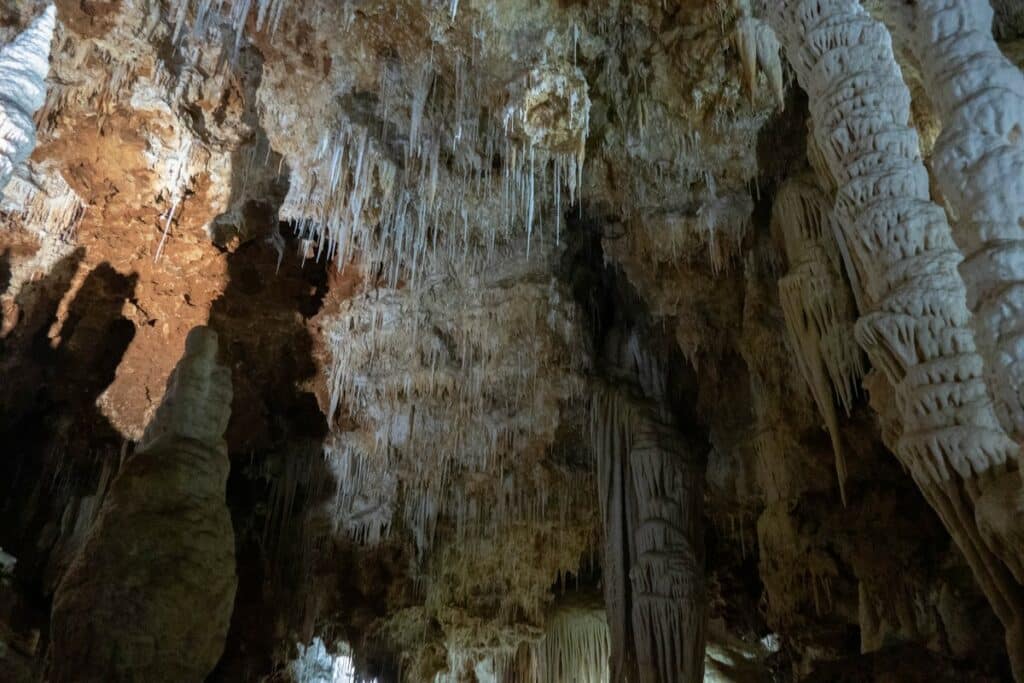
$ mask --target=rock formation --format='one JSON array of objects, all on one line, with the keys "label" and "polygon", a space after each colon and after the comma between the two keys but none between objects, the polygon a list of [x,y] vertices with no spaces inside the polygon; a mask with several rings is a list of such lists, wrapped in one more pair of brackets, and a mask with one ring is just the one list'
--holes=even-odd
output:
[{"label": "rock formation", "polygon": [[17,38],[0,49],[0,188],[6,185],[16,166],[23,162],[32,152],[36,142],[35,125],[31,118],[44,103],[46,94],[44,81],[49,69],[50,45],[54,31],[56,8],[51,4]]},{"label": "rock formation", "polygon": [[346,676],[397,683],[812,680],[1008,680],[1020,672],[1024,525],[1016,407],[1017,185],[1024,14],[1015,2],[800,0],[338,0],[16,0],[0,7],[0,137],[0,177],[0,595],[0,674],[18,680],[326,680]]},{"label": "rock formation", "polygon": [[1023,176],[1024,166],[1024,74],[1002,54],[991,32],[993,12],[987,0],[960,3],[932,1],[901,7],[898,19],[921,69],[924,85],[943,123],[933,153],[936,181],[954,213],[954,237],[966,256],[961,266],[979,349],[984,357],[997,412],[1005,428],[1018,440],[1024,435],[1024,350],[1021,346],[1020,314],[1024,280],[1024,260],[1020,255],[1024,238]]},{"label": "rock formation", "polygon": [[827,195],[811,180],[794,178],[778,189],[775,199],[772,218],[773,231],[781,234],[790,268],[789,272],[779,280],[779,297],[800,368],[827,428],[833,445],[841,492],[846,478],[846,464],[839,432],[835,404],[839,403],[848,413],[864,372],[861,354],[853,339],[853,303],[849,289],[841,274],[843,266],[836,240],[831,204]]},{"label": "rock formation", "polygon": [[604,529],[604,586],[612,644],[611,680],[637,680],[690,682],[704,680],[705,576],[701,517],[703,472],[701,460],[669,422],[671,418],[664,405],[664,381],[657,363],[633,335],[622,349],[610,341],[616,379],[621,382],[633,374],[635,386],[643,388],[639,399],[616,387],[594,397],[591,427]]},{"label": "rock formation", "polygon": [[961,258],[942,209],[930,201],[927,172],[920,160],[915,131],[908,126],[910,93],[902,82],[887,30],[857,3],[838,0],[831,2],[786,2],[773,9],[771,15],[788,56],[808,94],[817,144],[838,187],[835,213],[863,293],[863,307],[856,334],[873,364],[893,386],[902,431],[895,451],[957,542],[1007,630],[1007,646],[1019,677],[1024,675],[1024,607],[1019,584],[979,533],[973,510],[980,480],[1017,461],[1019,447],[1005,434],[995,417],[966,307],[964,286],[955,269]]},{"label": "rock formation", "polygon": [[50,681],[203,681],[222,655],[236,588],[234,537],[224,495],[229,466],[224,432],[230,415],[231,385],[229,372],[217,362],[217,334],[207,328],[197,328],[188,335],[185,354],[173,371],[162,403],[134,453],[122,465],[86,541],[58,587],[54,597]]}]

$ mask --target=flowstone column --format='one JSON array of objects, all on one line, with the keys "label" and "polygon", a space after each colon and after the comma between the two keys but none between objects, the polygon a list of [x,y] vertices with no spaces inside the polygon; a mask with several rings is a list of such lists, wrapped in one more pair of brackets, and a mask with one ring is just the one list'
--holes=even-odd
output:
[{"label": "flowstone column", "polygon": [[170,377],[165,396],[135,453],[124,463],[83,546],[56,590],[51,624],[50,679],[55,682],[203,682],[222,655],[236,590],[234,535],[224,493],[230,465],[223,435],[229,418],[232,395],[230,371],[216,362],[217,334],[201,326],[188,334],[185,353]]},{"label": "flowstone column", "polygon": [[[604,387],[593,400],[592,438],[597,458],[599,497],[605,530],[604,579],[606,606],[612,645],[611,681],[649,681],[653,683],[694,683],[703,680],[705,633],[705,576],[702,519],[704,468],[700,454],[690,448],[659,402],[631,394],[630,384]],[[638,361],[640,385],[648,387],[659,382],[655,365]]]},{"label": "flowstone column", "polygon": [[[906,40],[918,63],[928,96],[937,109],[943,125],[931,157],[935,178],[955,218],[952,235],[966,256],[959,269],[964,280],[978,348],[985,361],[985,375],[1000,422],[1019,444],[1024,438],[1024,74],[1003,55],[992,34],[993,12],[988,0],[922,0],[913,4],[890,2],[888,8],[895,21],[897,36]],[[1020,473],[1010,471],[984,483],[975,497],[977,522],[987,544],[1005,560],[1018,581],[1024,581],[1024,511]]]},{"label": "flowstone column", "polygon": [[51,5],[11,42],[0,49],[0,191],[6,185],[16,166],[28,158],[35,146],[36,134],[33,115],[44,103],[46,94],[45,79],[49,70],[50,47],[55,27],[56,11],[55,6]]},{"label": "flowstone column", "polygon": [[999,424],[985,385],[983,361],[975,346],[963,281],[956,269],[961,260],[943,210],[929,199],[929,176],[920,158],[916,132],[910,127],[910,96],[894,57],[889,32],[854,0],[786,0],[769,4],[768,17],[808,97],[818,151],[838,189],[835,213],[854,272],[851,278],[861,283],[861,316],[856,325],[856,336],[872,363],[894,387],[902,430],[895,451],[963,552],[985,594],[1007,630],[1007,646],[1018,680],[1024,675],[1024,604],[1021,588],[1004,563],[987,545],[974,518],[974,500],[981,482],[996,475],[1018,457],[1018,448]]},{"label": "flowstone column", "polygon": [[993,12],[988,0],[919,0],[915,3],[889,3],[901,33],[905,32],[921,72],[928,97],[937,109],[943,125],[932,155],[934,174],[944,197],[956,216],[953,235],[966,257],[961,266],[978,347],[986,362],[986,374],[1000,421],[1016,440],[1024,439],[1024,74],[1003,55],[992,34]]}]

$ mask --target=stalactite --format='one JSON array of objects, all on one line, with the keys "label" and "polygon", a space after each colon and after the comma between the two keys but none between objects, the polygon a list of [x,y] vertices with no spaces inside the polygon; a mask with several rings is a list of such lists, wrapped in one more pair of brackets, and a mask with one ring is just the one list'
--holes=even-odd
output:
[{"label": "stalactite", "polygon": [[1002,425],[1018,440],[1024,437],[1024,220],[1024,74],[1004,56],[992,35],[993,12],[988,0],[922,0],[910,6],[901,2],[897,12],[919,65],[929,99],[937,108],[943,124],[932,157],[936,180],[955,216],[954,237],[966,256],[960,267],[967,289],[967,298],[978,347],[986,363],[986,375]]},{"label": "stalactite", "polygon": [[46,98],[45,79],[49,70],[49,56],[56,18],[56,7],[50,4],[14,41],[0,49],[0,190],[6,185],[16,166],[24,161],[31,153],[35,146],[36,134],[33,114],[41,108]]},{"label": "stalactite", "polygon": [[696,222],[700,237],[706,244],[713,274],[718,274],[724,271],[742,251],[743,239],[749,232],[752,225],[753,201],[748,192],[743,192],[721,197],[715,197],[701,205],[697,213]]},{"label": "stalactite", "polygon": [[955,539],[1007,631],[1007,643],[1018,677],[1024,676],[1024,639],[1020,588],[1001,561],[982,543],[964,486],[1018,458],[1018,448],[1001,429],[985,387],[982,360],[975,349],[963,283],[955,269],[960,259],[943,211],[929,200],[928,175],[921,161],[915,132],[908,126],[910,97],[895,60],[888,31],[853,0],[790,0],[773,6],[768,13],[802,86],[808,92],[816,139],[823,159],[839,185],[836,214],[845,244],[863,287],[864,299],[855,334],[872,362],[894,386],[903,429],[895,450]]},{"label": "stalactite", "polygon": [[846,472],[835,404],[836,399],[848,413],[865,370],[862,355],[853,337],[854,307],[842,275],[842,265],[832,230],[832,208],[826,195],[814,184],[804,179],[792,179],[779,189],[775,198],[772,217],[773,232],[782,236],[790,266],[788,274],[779,280],[779,295],[791,341],[796,351],[797,362],[831,437],[842,496],[846,500],[844,485]]},{"label": "stalactite", "polygon": [[779,107],[784,109],[784,90],[782,66],[777,38],[771,28],[764,22],[748,15],[740,18],[737,23],[736,32],[736,42],[740,53],[747,89],[752,103],[756,92],[758,68],[764,72],[768,80],[769,85]]}]

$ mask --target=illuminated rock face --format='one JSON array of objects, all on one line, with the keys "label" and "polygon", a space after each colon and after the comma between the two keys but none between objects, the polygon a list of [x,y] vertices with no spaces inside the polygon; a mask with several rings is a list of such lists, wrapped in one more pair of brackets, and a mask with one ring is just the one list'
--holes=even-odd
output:
[{"label": "illuminated rock face", "polygon": [[136,452],[130,456],[115,479],[89,535],[56,592],[53,611],[51,680],[60,681],[203,681],[216,664],[224,648],[236,587],[234,534],[224,495],[229,466],[223,434],[229,418],[232,392],[229,371],[217,363],[217,334],[206,328],[197,328],[188,337],[185,354],[172,374],[165,397]]}]

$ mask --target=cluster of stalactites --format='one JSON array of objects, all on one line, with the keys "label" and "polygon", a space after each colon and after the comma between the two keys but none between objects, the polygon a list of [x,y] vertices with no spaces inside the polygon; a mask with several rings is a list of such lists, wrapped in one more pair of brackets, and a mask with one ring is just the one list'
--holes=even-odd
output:
[{"label": "cluster of stalactites", "polygon": [[932,155],[935,178],[955,217],[954,237],[966,256],[960,270],[967,288],[967,304],[973,314],[972,322],[999,418],[1006,429],[1018,440],[1024,435],[1024,74],[1003,55],[992,34],[993,12],[988,0],[922,0],[910,6],[903,2],[896,12],[920,66],[930,101],[937,107],[943,126]]},{"label": "cluster of stalactites", "polygon": [[982,360],[976,349],[963,284],[956,267],[961,260],[943,210],[930,201],[928,175],[920,157],[916,133],[908,125],[911,100],[893,55],[889,32],[852,0],[781,2],[769,14],[804,89],[808,92],[818,150],[839,187],[836,210],[843,241],[862,291],[864,309],[855,331],[874,366],[883,371],[896,390],[903,427],[897,451],[919,482],[948,481],[952,471],[966,478],[1015,458],[1017,449],[999,425],[986,390]]},{"label": "cluster of stalactites", "polygon": [[779,296],[791,342],[796,352],[796,360],[832,439],[841,491],[845,502],[846,469],[838,427],[836,400],[849,413],[860,381],[865,371],[863,356],[853,337],[853,327],[856,315],[849,289],[841,274],[843,266],[833,231],[832,209],[829,197],[809,178],[793,178],[781,187],[775,197],[772,216],[772,232],[782,237],[789,265],[789,272],[779,280]]},{"label": "cluster of stalactites", "polygon": [[24,226],[35,234],[42,240],[49,235],[65,244],[73,243],[76,229],[82,218],[86,208],[83,200],[64,180],[59,174],[47,175],[30,173],[23,176],[17,174],[13,175],[3,192],[0,208],[16,212],[21,215]]},{"label": "cluster of stalactites", "polygon": [[[428,260],[438,256],[463,265],[479,251],[492,254],[500,237],[519,227],[525,232],[528,255],[535,235],[548,223],[559,243],[563,209],[576,201],[582,178],[590,105],[586,81],[578,69],[547,67],[535,69],[524,82],[510,86],[510,103],[500,124],[482,107],[482,86],[463,57],[456,57],[453,82],[445,83],[429,60],[408,74],[383,74],[381,84],[381,112],[409,111],[406,134],[378,136],[361,124],[345,123],[332,133],[325,133],[309,163],[297,165],[280,217],[295,223],[300,236],[313,246],[317,257],[333,258],[340,269],[357,255],[366,267],[384,266],[391,286],[401,277],[416,284]],[[412,94],[408,102],[396,101],[406,88]],[[493,158],[501,157],[500,168],[494,169]]]},{"label": "cluster of stalactites", "polygon": [[543,649],[543,655],[536,658],[543,661],[543,674],[536,679],[536,683],[603,683],[609,679],[610,641],[607,623],[603,610],[562,611],[551,616],[545,625],[545,636],[537,650]]},{"label": "cluster of stalactites", "polygon": [[199,36],[204,34],[213,22],[226,21],[232,28],[236,34],[235,50],[239,47],[247,23],[255,8],[255,31],[267,29],[272,36],[276,31],[289,0],[196,0],[194,8],[192,0],[172,0],[171,9],[174,26],[173,38],[175,42],[188,33]]},{"label": "cluster of stalactites", "polygon": [[[0,294],[14,298],[18,296],[22,287],[40,272],[49,272],[51,268],[74,251],[76,230],[85,213],[85,203],[64,180],[62,176],[46,166],[31,163],[17,168],[0,195],[0,211],[7,213],[8,225],[17,224],[35,238],[40,247],[29,258],[12,263],[6,292]],[[13,317],[4,321],[5,325],[13,325],[16,321]],[[5,329],[0,326],[0,337]]]},{"label": "cluster of stalactites", "polygon": [[766,76],[769,85],[779,107],[784,109],[784,88],[782,64],[779,44],[774,32],[768,24],[746,13],[737,20],[735,39],[740,54],[746,85],[750,99],[753,101],[757,90],[758,74],[763,71]]},{"label": "cluster of stalactites", "polygon": [[330,510],[334,535],[347,537],[357,543],[372,546],[377,544],[389,535],[397,505],[398,483],[396,475],[386,468],[387,460],[369,456],[335,438],[324,445],[324,458],[334,475],[336,488]]},{"label": "cluster of stalactites", "polygon": [[545,525],[556,531],[567,529],[573,520],[573,506],[580,502],[576,496],[562,493],[574,491],[586,478],[567,470],[534,468],[525,472],[511,468],[481,477],[466,473],[457,461],[449,460],[443,477],[399,482],[398,471],[406,471],[396,453],[374,454],[360,450],[354,439],[335,437],[324,448],[324,457],[334,476],[336,487],[329,509],[334,534],[362,545],[373,546],[388,538],[397,525],[410,532],[421,556],[433,546],[439,522],[443,520],[448,525],[456,543],[473,538],[498,538],[516,524],[533,528]]},{"label": "cluster of stalactites", "polygon": [[43,104],[46,98],[45,79],[49,70],[50,46],[55,28],[56,16],[55,6],[51,5],[10,43],[0,49],[0,190],[5,186],[17,166],[31,154],[36,142],[36,133],[33,115]]},{"label": "cluster of stalactites", "polygon": [[[518,520],[549,520],[560,525],[569,516],[565,498],[554,495],[558,481],[548,488],[543,477],[522,485],[517,467],[550,446],[561,419],[561,405],[582,394],[583,383],[578,371],[585,366],[585,354],[574,342],[576,333],[575,307],[554,281],[547,287],[522,282],[500,286],[448,286],[420,292],[381,290],[358,296],[324,324],[331,355],[327,378],[330,393],[329,416],[342,412],[359,423],[360,429],[336,434],[325,451],[340,484],[335,499],[336,530],[371,545],[387,535],[398,519],[414,533],[421,551],[430,546],[439,517],[451,521],[458,536],[497,531]],[[446,494],[464,475],[489,482],[489,499]],[[403,483],[400,499],[396,477]]]},{"label": "cluster of stalactites", "polygon": [[504,114],[504,133],[520,140],[520,154],[533,156],[539,149],[544,155],[550,155],[560,167],[554,190],[558,194],[564,182],[570,194],[570,204],[574,202],[576,193],[582,187],[587,138],[589,131],[591,103],[587,81],[580,68],[566,64],[546,64],[530,71],[524,81],[510,87],[510,103]]},{"label": "cluster of stalactites", "polygon": [[[508,407],[524,406],[537,399],[536,391],[546,371],[560,366],[565,372],[582,366],[586,360],[584,353],[573,345],[576,329],[575,307],[554,281],[547,287],[521,283],[510,286],[453,286],[420,292],[380,290],[356,298],[325,327],[332,354],[328,382],[330,397],[328,415],[333,416],[344,402],[351,415],[366,415],[375,406],[393,406],[415,401],[423,412],[435,403],[444,408],[459,407],[459,415],[468,418],[482,415],[492,401]],[[380,444],[401,442],[413,437],[414,419],[410,417],[379,434]],[[527,334],[533,344],[514,343]],[[503,434],[493,433],[490,440],[503,440]]]},{"label": "cluster of stalactites", "polygon": [[[401,278],[415,283],[427,260],[435,256],[465,261],[476,248],[492,255],[499,238],[518,228],[524,229],[528,254],[537,232],[550,228],[559,243],[563,210],[575,202],[582,183],[590,105],[586,79],[577,67],[544,63],[509,85],[505,105],[494,106],[484,88],[481,69],[474,69],[471,58],[454,51],[451,61],[453,73],[443,75],[432,57],[410,69],[383,67],[380,77],[379,105],[374,114],[384,126],[346,119],[324,134],[313,153],[289,160],[292,167],[290,188],[279,217],[291,222],[318,258],[334,259],[340,269],[357,258],[367,270],[384,267],[392,287]],[[222,0],[178,0],[173,9],[176,38],[189,23],[193,35],[202,35],[214,21],[227,21],[236,31],[236,45],[255,6],[255,30],[276,31],[286,0],[264,0],[227,3]],[[454,0],[443,0],[454,19],[459,4]],[[503,109],[501,120],[492,112]]]}]

